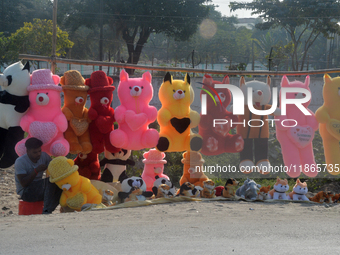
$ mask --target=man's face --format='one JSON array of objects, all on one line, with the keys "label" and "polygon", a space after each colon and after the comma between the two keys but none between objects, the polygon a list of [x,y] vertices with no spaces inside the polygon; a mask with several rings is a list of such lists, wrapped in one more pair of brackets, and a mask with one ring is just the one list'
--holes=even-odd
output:
[{"label": "man's face", "polygon": [[27,154],[31,161],[35,163],[40,159],[42,151],[41,152],[41,147],[40,147],[36,149],[27,149]]}]

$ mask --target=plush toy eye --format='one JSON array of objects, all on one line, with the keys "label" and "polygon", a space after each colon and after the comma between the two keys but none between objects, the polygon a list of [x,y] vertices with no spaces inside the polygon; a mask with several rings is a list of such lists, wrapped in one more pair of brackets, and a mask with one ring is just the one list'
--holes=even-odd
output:
[{"label": "plush toy eye", "polygon": [[225,96],[224,93],[220,92],[219,94],[218,92],[219,97],[220,97],[222,102],[226,101],[225,100]]},{"label": "plush toy eye", "polygon": [[129,89],[131,90],[132,88],[130,85]]},{"label": "plush toy eye", "polygon": [[141,90],[142,89],[145,87],[141,86]]},{"label": "plush toy eye", "polygon": [[107,97],[103,97],[102,99],[101,97],[100,103],[104,105],[108,104],[109,103],[109,99]]},{"label": "plush toy eye", "polygon": [[174,89],[173,92],[176,92]]},{"label": "plush toy eye", "polygon": [[184,93],[187,91],[183,90]]},{"label": "plush toy eye", "polygon": [[79,158],[82,159],[86,159],[87,158],[87,154],[79,153]]},{"label": "plush toy eye", "polygon": [[75,100],[76,103],[80,104],[84,102],[84,98],[82,97],[77,97]]}]

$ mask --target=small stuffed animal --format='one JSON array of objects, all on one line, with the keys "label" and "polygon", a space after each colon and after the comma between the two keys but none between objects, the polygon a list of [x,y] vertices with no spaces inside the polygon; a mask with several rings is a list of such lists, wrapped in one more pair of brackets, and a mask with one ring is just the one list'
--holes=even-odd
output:
[{"label": "small stuffed animal", "polygon": [[270,197],[270,199],[275,199],[275,200],[279,199],[284,200],[288,200],[289,198],[286,193],[289,189],[289,187],[287,179],[285,179],[283,180],[278,177],[277,176],[277,180],[273,188],[269,193]]},{"label": "small stuffed animal", "polygon": [[126,166],[129,165],[134,166],[135,162],[129,158],[131,155],[131,150],[128,150],[122,149],[118,152],[114,153],[112,153],[106,150],[104,150],[104,154],[105,158],[100,161],[100,166],[104,166],[104,170],[101,176],[101,181],[109,183],[112,182],[121,182],[128,177],[126,173]]},{"label": "small stuffed animal", "polygon": [[334,195],[332,199],[333,201],[333,203],[339,203],[340,201],[340,194],[335,194],[337,195]]},{"label": "small stuffed animal", "polygon": [[90,78],[85,80],[85,84],[91,88],[88,90],[89,96],[90,94],[91,105],[88,112],[88,118],[92,121],[89,125],[89,129],[91,141],[93,147],[92,151],[98,154],[102,153],[105,149],[113,153],[119,152],[120,149],[113,146],[110,142],[110,134],[113,129],[113,124],[115,121],[114,114],[114,110],[111,106],[112,101],[113,97],[113,91],[116,89],[113,85],[112,87],[113,81],[111,77],[106,76],[105,72],[100,70],[92,73]]},{"label": "small stuffed animal", "polygon": [[130,78],[127,72],[123,69],[120,74],[120,83],[118,87],[118,95],[121,105],[115,109],[115,118],[118,124],[118,129],[111,132],[110,136],[110,140],[113,146],[129,150],[140,150],[146,148],[152,148],[157,145],[159,137],[158,131],[154,129],[149,129],[148,125],[156,120],[157,116],[157,110],[154,106],[150,106],[149,104],[153,96],[153,88],[151,82],[152,78],[150,72],[145,72],[141,78]]},{"label": "small stuffed animal", "polygon": [[0,84],[2,91],[0,89],[0,168],[7,168],[14,164],[15,161],[18,156],[15,151],[15,147],[18,142],[24,138],[24,132],[20,126],[20,121],[23,116],[29,107],[30,106],[27,88],[30,84],[30,69],[28,61],[25,66],[20,62],[17,62],[7,67],[1,75],[0,73]]},{"label": "small stuffed animal", "polygon": [[64,94],[64,105],[62,111],[68,121],[68,127],[64,134],[65,139],[69,142],[70,146],[70,154],[76,154],[80,153],[85,154],[89,154],[92,150],[92,145],[90,140],[90,136],[88,128],[90,120],[88,117],[88,110],[85,106],[87,98],[87,92],[90,88],[84,84],[85,80],[79,72],[75,70],[70,70],[65,72],[60,81]]},{"label": "small stuffed animal", "polygon": [[201,192],[201,197],[204,198],[214,198],[216,197],[215,192],[215,183],[211,180],[210,179],[208,180],[203,182],[203,190]]},{"label": "small stuffed animal", "polygon": [[309,200],[315,202],[319,203],[323,203],[325,201],[327,194],[323,191],[318,192],[315,196],[309,198]]},{"label": "small stuffed animal", "polygon": [[79,153],[77,157],[75,159],[75,164],[79,166],[78,171],[80,175],[91,180],[100,180],[101,176],[101,171],[99,162],[98,158],[98,154],[92,152],[88,154]]},{"label": "small stuffed animal", "polygon": [[332,192],[327,192],[326,195],[324,202],[327,203],[333,203],[333,199],[334,195]]},{"label": "small stuffed animal", "polygon": [[79,175],[78,171],[78,166],[74,164],[74,160],[61,156],[60,156],[53,159],[50,163],[48,167],[48,172],[50,176],[50,182],[55,183],[59,188],[63,190],[62,194],[60,198],[60,205],[63,207],[68,207],[75,210],[80,211],[84,204],[94,204],[99,205],[102,201],[102,197],[97,189],[91,184],[90,180],[86,178]]},{"label": "small stuffed animal", "polygon": [[339,175],[340,171],[335,167],[340,165],[340,149],[339,145],[340,137],[340,96],[339,92],[340,82],[340,77],[332,78],[328,74],[324,74],[324,81],[323,94],[324,104],[316,111],[315,116],[317,120],[320,124],[319,127],[319,131],[323,141],[324,153],[328,172],[333,175]]},{"label": "small stuffed animal", "polygon": [[201,196],[200,195],[200,191],[203,190],[200,186],[196,186],[190,183],[190,182],[186,182],[181,185],[179,192],[177,196],[197,197]]},{"label": "small stuffed animal", "polygon": [[170,180],[168,177],[160,177],[158,176],[159,175],[155,176],[155,180],[156,179],[154,183],[153,184],[152,190],[156,198],[159,190],[159,186],[163,184],[165,184],[170,187],[169,191],[168,192],[169,197],[171,197],[175,195],[176,193],[176,189],[174,185]]},{"label": "small stuffed animal", "polygon": [[170,191],[170,187],[166,184],[162,184],[158,186],[157,193],[155,196],[157,198],[169,198],[173,197],[173,196]]},{"label": "small stuffed animal", "polygon": [[[312,111],[308,107],[311,101],[311,100],[302,105],[308,110],[311,115],[307,116],[299,110],[297,106],[293,104],[288,104],[286,107],[287,111],[286,115],[281,115],[276,123],[276,136],[281,145],[283,158],[285,164],[289,168],[287,174],[294,179],[300,175],[300,165],[305,166],[301,168],[305,175],[311,177],[315,177],[318,173],[314,157],[312,140],[313,142],[314,133],[318,128],[318,123]],[[281,83],[282,88],[288,87],[303,88],[309,90],[310,79],[308,75],[304,83],[299,81],[290,82],[286,76],[283,76]],[[287,93],[286,97],[289,99],[304,98],[303,93]],[[289,121],[286,121],[288,119],[292,119],[296,121],[298,125],[293,124],[289,124]],[[286,122],[285,126],[281,124],[284,120]],[[281,100],[281,94],[280,96],[280,102]],[[316,171],[312,171],[313,168]],[[290,127],[285,127],[286,126],[292,126]]]},{"label": "small stuffed animal", "polygon": [[215,195],[218,196],[222,196],[224,188],[224,186],[218,186],[216,187],[215,188]]},{"label": "small stuffed animal", "polygon": [[165,158],[165,153],[163,152],[159,152],[158,150],[154,149],[150,149],[149,151],[144,153],[143,156],[144,158],[142,162],[144,163],[144,167],[143,172],[141,176],[142,178],[145,182],[147,187],[147,191],[152,191],[153,186],[156,179],[155,177],[157,176],[161,178],[165,178],[169,179],[168,175],[163,174],[164,166],[167,162],[164,158]]},{"label": "small stuffed animal", "polygon": [[308,193],[307,183],[305,182],[302,183],[298,178],[294,187],[293,186],[293,191],[289,193],[289,195],[290,199],[295,200],[309,201],[310,200],[306,197],[307,191]]},{"label": "small stuffed animal", "polygon": [[[218,155],[224,153],[234,153],[242,151],[244,142],[242,136],[239,134],[230,134],[231,127],[230,126],[230,121],[238,122],[238,116],[234,115],[230,112],[226,110],[231,101],[231,94],[229,90],[225,88],[225,89],[214,88],[214,84],[229,84],[229,76],[224,77],[223,82],[215,81],[207,73],[203,78],[203,84],[201,92],[201,99],[204,94],[207,100],[207,113],[204,115],[200,114],[199,133],[203,139],[203,145],[200,152],[204,155]],[[228,124],[214,124],[214,119],[221,119],[228,120]],[[211,97],[206,91],[207,91],[214,96],[214,101]],[[232,127],[235,128],[236,124]]]},{"label": "small stuffed animal", "polygon": [[118,193],[119,198],[124,202],[133,201],[144,201],[147,199],[145,198],[150,198],[153,194],[152,192],[146,191],[146,185],[142,178],[140,177],[131,177],[124,179],[121,183],[121,190],[123,190]]},{"label": "small stuffed animal", "polygon": [[268,187],[261,187],[258,193],[258,199],[261,200],[266,200],[270,199],[269,190],[270,192],[271,185],[266,186]]},{"label": "small stuffed animal", "polygon": [[239,184],[239,182],[232,178],[229,178],[226,182],[226,183],[222,192],[222,196],[226,198],[231,198],[235,196],[235,186],[236,188]]},{"label": "small stuffed animal", "polygon": [[245,199],[256,200],[257,196],[257,189],[258,191],[260,187],[261,189],[261,185],[256,183],[254,180],[247,178],[247,180],[245,180],[243,185],[239,188],[237,189],[236,194],[238,196]]},{"label": "small stuffed animal", "polygon": [[209,178],[204,174],[203,170],[203,166],[204,160],[199,152],[191,151],[187,151],[182,154],[183,157],[181,161],[184,164],[183,169],[183,174],[180,180],[180,185],[181,185],[187,182],[191,183],[195,186],[199,186],[203,188],[203,182],[208,180]]},{"label": "small stuffed animal", "polygon": [[107,207],[108,207],[112,206],[116,204],[117,203],[113,202],[112,201],[114,194],[111,190],[105,190],[103,193],[102,199],[102,203]]},{"label": "small stuffed animal", "polygon": [[22,118],[21,117],[20,125],[24,131],[28,133],[28,136],[24,139],[17,143],[15,150],[20,157],[26,153],[25,143],[28,138],[35,137],[43,142],[42,151],[43,151],[52,156],[66,156],[69,152],[69,142],[64,138],[63,133],[67,130],[68,124],[67,120],[61,109],[61,100],[60,95],[62,88],[58,85],[61,78],[57,75],[53,75],[49,69],[34,70],[31,76],[31,84],[27,89],[29,93],[30,108]]},{"label": "small stuffed animal", "polygon": [[163,152],[179,152],[192,150],[193,151],[199,151],[202,146],[202,139],[200,135],[191,133],[191,129],[197,127],[200,121],[200,116],[198,112],[194,111],[189,107],[194,100],[194,92],[190,84],[190,77],[187,73],[184,80],[173,80],[172,76],[168,73],[166,73],[164,80],[159,90],[159,98],[162,105],[161,109],[158,111],[157,120],[160,126],[159,140],[156,149]]}]

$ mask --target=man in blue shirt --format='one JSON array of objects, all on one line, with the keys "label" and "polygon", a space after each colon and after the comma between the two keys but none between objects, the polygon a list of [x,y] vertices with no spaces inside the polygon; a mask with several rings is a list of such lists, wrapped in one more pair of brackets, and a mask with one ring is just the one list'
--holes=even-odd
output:
[{"label": "man in blue shirt", "polygon": [[52,213],[58,205],[62,190],[58,188],[56,184],[50,183],[48,178],[43,179],[43,172],[46,170],[51,159],[49,155],[41,150],[42,142],[38,139],[33,137],[26,140],[25,145],[27,152],[26,154],[18,158],[15,162],[15,178],[17,195],[20,195],[22,200],[28,202],[44,201],[43,215],[44,214]]}]

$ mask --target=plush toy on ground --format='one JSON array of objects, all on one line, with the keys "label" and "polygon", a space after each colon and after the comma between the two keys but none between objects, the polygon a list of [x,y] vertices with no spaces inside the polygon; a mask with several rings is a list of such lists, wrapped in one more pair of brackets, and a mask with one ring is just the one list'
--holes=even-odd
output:
[{"label": "plush toy on ground", "polygon": [[[266,83],[254,80],[246,83],[244,77],[241,77],[240,82],[240,87],[245,96],[244,115],[239,115],[239,122],[244,122],[246,125],[237,125],[237,133],[243,136],[244,142],[244,149],[240,153],[240,170],[245,173],[250,173],[255,165],[261,173],[265,174],[269,172],[270,163],[268,159],[268,144],[269,132],[268,115],[262,115],[262,116],[254,114],[248,108],[252,107],[256,110],[269,110],[272,106],[268,104],[271,99],[271,92],[270,88],[271,80],[268,75]],[[248,104],[247,100],[248,96],[252,96],[252,106]],[[274,115],[280,115],[280,111],[278,108],[274,113]],[[252,88],[252,95],[248,95],[248,88]],[[250,123],[252,127],[247,124],[251,119]],[[255,161],[252,160],[255,153]]]},{"label": "plush toy on ground", "polygon": [[53,159],[50,163],[48,167],[48,172],[50,175],[50,182],[56,183],[59,188],[63,190],[62,194],[60,198],[60,205],[63,207],[68,207],[75,210],[80,211],[82,206],[85,204],[100,204],[102,201],[102,197],[97,189],[91,184],[90,180],[86,178],[79,175],[78,171],[78,166],[74,165],[74,161],[65,157],[60,156]]},{"label": "plush toy on ground", "polygon": [[15,161],[18,156],[15,151],[15,147],[18,142],[24,138],[24,132],[20,126],[20,120],[29,107],[29,100],[27,88],[30,84],[29,62],[24,66],[20,61],[7,67],[1,75],[0,73],[0,85],[2,89],[0,92],[0,168],[7,168],[14,164]]},{"label": "plush toy on ground", "polygon": [[247,178],[247,180],[245,180],[243,185],[239,188],[237,189],[236,194],[238,196],[245,199],[256,200],[257,198],[257,189],[258,191],[260,187],[261,189],[261,185],[256,183],[254,180]]},{"label": "plush toy on ground", "polygon": [[[156,178],[155,182],[153,184],[152,190],[155,196],[158,197],[159,187],[164,184],[168,186],[169,188],[169,190],[167,190],[167,196],[170,197],[174,196],[176,193],[176,189],[174,185],[170,180],[168,177],[159,177],[158,175],[154,177]],[[163,185],[162,187],[164,187]]]},{"label": "plush toy on ground", "polygon": [[[276,123],[276,136],[281,145],[283,158],[285,164],[290,171],[286,172],[290,177],[295,178],[300,175],[300,169],[306,175],[310,177],[314,177],[318,174],[314,157],[312,140],[313,142],[314,133],[318,128],[318,123],[312,111],[308,107],[311,101],[310,100],[302,105],[308,110],[311,115],[310,116],[306,115],[294,104],[288,104],[286,107],[286,115],[281,115]],[[304,83],[297,81],[289,82],[286,76],[283,76],[281,83],[281,88],[289,87],[309,89],[310,80],[309,76],[307,76]],[[306,97],[301,93],[287,93],[285,98],[292,99],[298,99]],[[291,119],[295,120],[295,123],[291,121],[286,121],[287,119]],[[283,121],[285,122],[285,127],[280,123]],[[280,102],[281,100],[281,92],[280,94]]]},{"label": "plush toy on ground", "polygon": [[105,149],[113,153],[119,152],[120,149],[113,146],[110,142],[110,134],[113,129],[113,124],[115,121],[114,114],[114,110],[111,106],[111,104],[113,97],[114,86],[112,86],[113,82],[112,78],[106,76],[105,72],[101,71],[96,71],[91,74],[91,77],[85,80],[85,85],[89,86],[90,88],[88,92],[90,96],[91,104],[88,112],[88,116],[91,121],[89,125],[89,129],[92,146],[93,146],[92,151],[98,154],[102,153]]},{"label": "plush toy on ground", "polygon": [[157,145],[159,137],[158,131],[154,129],[149,129],[148,125],[156,120],[157,116],[157,110],[154,106],[150,106],[149,104],[153,96],[153,88],[151,82],[152,78],[149,72],[143,74],[142,78],[129,78],[128,72],[127,74],[123,69],[120,74],[120,83],[118,87],[118,95],[121,105],[115,109],[115,118],[118,124],[118,129],[112,131],[110,135],[110,140],[113,146],[129,150],[140,150],[146,148],[151,148]]},{"label": "plush toy on ground", "polygon": [[222,196],[226,198],[231,198],[235,196],[235,186],[236,188],[239,184],[239,182],[232,178],[229,178],[226,182],[226,183],[222,192]]},{"label": "plush toy on ground", "polygon": [[201,192],[201,197],[204,198],[214,198],[216,197],[215,192],[215,183],[211,180],[210,179],[208,180],[203,182],[203,190]]},{"label": "plush toy on ground", "polygon": [[270,192],[271,186],[271,185],[266,186],[268,187],[261,187],[258,193],[258,199],[261,200],[266,200],[270,199],[269,190]]},{"label": "plush toy on ground", "polygon": [[319,203],[323,203],[325,200],[327,195],[326,192],[322,191],[318,192],[315,196],[309,198],[310,201]]},{"label": "plush toy on ground", "polygon": [[319,128],[321,137],[322,137],[325,157],[328,172],[333,175],[338,175],[340,171],[335,167],[340,165],[340,150],[339,146],[340,136],[340,95],[339,91],[340,83],[340,77],[332,78],[327,74],[325,74],[324,79],[323,95],[324,103],[316,112],[315,115],[317,120],[320,124]]},{"label": "plush toy on ground", "polygon": [[307,183],[305,182],[302,183],[298,178],[294,187],[293,186],[293,191],[289,193],[289,198],[293,200],[297,200],[308,201],[310,200],[306,197],[307,191],[308,193]]},{"label": "plush toy on ground", "polygon": [[183,157],[181,161],[184,164],[183,169],[183,174],[180,180],[180,185],[181,185],[187,182],[191,183],[195,186],[199,186],[203,188],[203,182],[208,180],[209,178],[204,174],[203,170],[203,166],[204,160],[199,152],[191,151],[187,151],[182,154]]},{"label": "plush toy on ground", "polygon": [[101,176],[101,181],[109,183],[114,182],[121,182],[128,177],[126,173],[126,167],[127,165],[134,166],[135,162],[129,158],[131,155],[131,150],[129,150],[121,149],[120,151],[116,153],[112,153],[106,150],[104,150],[104,156],[105,158],[100,161],[100,166],[104,166],[104,170]]},{"label": "plush toy on ground", "polygon": [[144,169],[142,174],[141,176],[142,178],[145,182],[147,187],[147,191],[152,191],[153,186],[156,179],[155,177],[157,176],[161,178],[165,178],[169,179],[168,175],[163,174],[164,166],[167,162],[164,158],[165,158],[165,153],[163,152],[159,152],[158,150],[154,149],[150,149],[149,151],[144,153],[143,156]]},{"label": "plush toy on ground", "polygon": [[99,162],[98,158],[98,154],[92,152],[88,154],[79,153],[75,160],[74,159],[75,164],[79,167],[78,171],[80,175],[91,180],[100,180],[101,176],[101,171]]},{"label": "plush toy on ground", "polygon": [[121,190],[123,190],[118,193],[119,198],[124,202],[133,201],[144,201],[148,198],[150,198],[153,194],[153,192],[146,191],[146,185],[142,178],[140,177],[131,177],[124,179],[121,183]]},{"label": "plush toy on ground", "polygon": [[270,197],[268,198],[277,200],[279,199],[282,200],[288,200],[289,198],[289,197],[286,193],[289,189],[289,187],[287,179],[285,179],[283,180],[278,177],[277,176],[277,180],[273,187],[273,188],[269,193]]},{"label": "plush toy on ground", "polygon": [[184,196],[191,197],[195,198],[200,196],[200,193],[203,188],[199,186],[194,186],[196,185],[189,183],[191,182],[186,182],[181,185],[179,192],[177,196]]},{"label": "plush toy on ground", "polygon": [[[225,77],[222,82],[214,81],[210,75],[204,75],[203,80],[203,84],[201,94],[201,98],[206,97],[207,104],[206,109],[206,114],[200,115],[201,119],[199,125],[199,133],[203,139],[203,145],[200,152],[204,155],[218,155],[224,153],[234,153],[242,151],[244,142],[242,136],[239,134],[230,134],[231,127],[230,126],[230,122],[238,122],[238,116],[234,115],[226,109],[229,105],[231,101],[231,94],[229,90],[225,88],[214,88],[214,84],[229,84],[229,76]],[[227,120],[228,124],[214,124],[214,119],[220,119]],[[212,98],[209,93],[215,97]]]},{"label": "plush toy on ground", "polygon": [[103,193],[102,199],[102,203],[107,207],[114,206],[116,203],[112,201],[114,196],[114,193],[110,190],[105,190]]},{"label": "plush toy on ground", "polygon": [[191,110],[190,106],[194,99],[194,92],[190,84],[190,77],[187,73],[184,80],[173,80],[172,76],[167,72],[159,91],[159,98],[162,106],[158,113],[157,118],[160,128],[159,140],[156,147],[159,151],[176,152],[180,152],[188,150],[199,151],[202,146],[202,137],[198,134],[193,134],[190,129],[197,127],[200,121],[200,117],[198,112]]},{"label": "plush toy on ground", "polygon": [[25,142],[28,138],[35,137],[43,142],[42,150],[52,156],[66,156],[69,151],[69,144],[62,134],[67,130],[67,120],[61,109],[61,102],[60,93],[63,89],[58,85],[61,78],[57,75],[53,75],[51,71],[47,69],[40,69],[33,72],[31,76],[31,84],[27,89],[29,93],[30,108],[25,115],[21,118],[20,125],[24,131],[28,133],[28,137],[20,141],[16,146],[16,151],[19,156],[26,154]]},{"label": "plush toy on ground", "polygon": [[174,195],[169,193],[171,193],[170,190],[171,188],[166,184],[162,184],[158,186],[156,196],[155,194],[155,198],[172,198],[173,196]]},{"label": "plush toy on ground", "polygon": [[68,121],[68,127],[64,134],[65,139],[69,142],[70,146],[70,153],[73,154],[83,153],[84,154],[89,154],[92,150],[88,128],[90,120],[88,117],[88,110],[85,106],[87,98],[87,92],[89,89],[89,87],[84,85],[85,80],[78,71],[74,70],[69,71],[65,72],[60,81],[64,94],[64,105],[62,111]]}]

